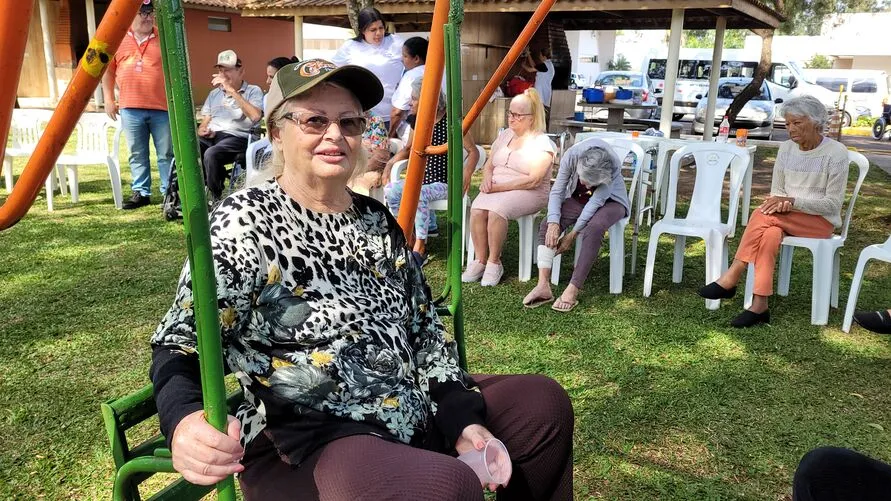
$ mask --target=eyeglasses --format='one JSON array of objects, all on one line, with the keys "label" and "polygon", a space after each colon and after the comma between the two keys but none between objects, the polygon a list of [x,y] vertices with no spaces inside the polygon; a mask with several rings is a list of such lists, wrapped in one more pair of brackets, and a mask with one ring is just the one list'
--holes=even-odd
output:
[{"label": "eyeglasses", "polygon": [[508,119],[513,120],[519,120],[524,117],[528,116],[532,116],[532,113],[516,113],[509,111],[507,112],[508,118]]},{"label": "eyeglasses", "polygon": [[[282,118],[294,122],[304,133],[321,135],[327,131],[333,121],[324,115],[297,113],[289,112],[282,116]],[[346,136],[360,136],[365,132],[367,124],[367,119],[363,116],[355,116],[351,117],[343,117],[336,120],[341,133]]]},{"label": "eyeglasses", "polygon": [[149,11],[147,12],[139,12],[139,16],[143,17],[141,18],[147,18],[156,16],[154,11]]}]

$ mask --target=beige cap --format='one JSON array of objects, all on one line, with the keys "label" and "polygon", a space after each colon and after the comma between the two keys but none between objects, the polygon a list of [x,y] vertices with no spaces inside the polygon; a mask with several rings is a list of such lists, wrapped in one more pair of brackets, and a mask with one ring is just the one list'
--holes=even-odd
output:
[{"label": "beige cap", "polygon": [[218,54],[216,66],[219,66],[231,68],[240,67],[241,63],[236,54],[233,50],[224,50]]}]

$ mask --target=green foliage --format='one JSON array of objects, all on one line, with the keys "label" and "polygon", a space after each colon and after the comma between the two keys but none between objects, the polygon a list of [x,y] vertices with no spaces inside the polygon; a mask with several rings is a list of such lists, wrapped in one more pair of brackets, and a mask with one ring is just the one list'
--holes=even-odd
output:
[{"label": "green foliage", "polygon": [[628,60],[623,54],[619,54],[615,59],[608,62],[607,69],[613,71],[627,71],[631,70],[631,64]]},{"label": "green foliage", "polygon": [[[778,27],[779,34],[788,35],[809,35],[813,36],[820,35],[823,22],[828,15],[838,13],[873,12],[890,10],[889,4],[883,0],[783,0],[784,10],[787,20]],[[775,6],[778,0],[773,0]]]},{"label": "green foliage", "polygon": [[[741,332],[726,325],[742,308],[742,294],[709,312],[695,292],[704,278],[704,245],[689,238],[682,284],[671,281],[673,239],[660,240],[652,298],[641,297],[643,265],[626,272],[622,295],[608,294],[608,245],[603,248],[572,314],[557,314],[546,306],[527,311],[519,303],[534,284],[516,281],[517,227],[511,224],[504,251],[506,277],[497,288],[468,284],[464,289],[469,366],[473,373],[543,373],[559,381],[569,393],[575,409],[574,480],[576,499],[640,500],[788,500],[795,466],[806,451],[822,443],[849,447],[885,461],[891,460],[891,436],[872,425],[891,426],[891,395],[887,383],[891,362],[891,340],[855,328],[847,335],[839,330],[843,310],[832,310],[827,327],[810,326],[811,266],[807,252],[795,254],[789,297],[771,297],[773,324]],[[110,498],[113,468],[98,403],[134,391],[146,384],[150,359],[149,337],[172,300],[186,254],[182,224],[163,222],[158,203],[133,211],[114,210],[105,166],[80,167],[80,202],[58,196],[55,212],[47,213],[43,194],[22,222],[0,235],[0,500],[93,500]],[[891,178],[874,167],[863,186],[841,261],[842,308],[860,248],[886,240],[891,213]],[[857,307],[864,309],[888,308],[889,266],[879,263],[869,266]],[[769,188],[775,150],[757,148],[753,208]],[[425,269],[436,294],[445,282],[445,237],[431,239],[428,249],[435,258]],[[561,293],[569,278],[572,258],[563,258]],[[142,439],[157,431],[157,421],[134,432]],[[689,193],[691,172],[680,177],[681,192]],[[123,185],[128,186],[127,153],[122,151]],[[649,229],[643,226],[639,248],[645,254]],[[174,476],[149,480],[149,492]],[[743,230],[739,228],[729,250],[734,251]],[[13,171],[21,173],[23,164],[17,158]],[[0,188],[0,203],[8,195]]]},{"label": "green foliage", "polygon": [[[715,30],[685,30],[683,33],[683,47],[692,48],[713,48],[715,44]],[[748,30],[736,29],[725,30],[725,34],[723,47],[727,49],[739,49],[744,48],[745,42],[745,37],[749,34]]]},{"label": "green foliage", "polygon": [[818,54],[815,54],[812,58],[805,63],[805,67],[809,69],[830,69],[832,66],[832,60],[826,56]]},{"label": "green foliage", "polygon": [[854,127],[869,127],[871,128],[874,123],[879,117],[875,117],[861,116],[856,119],[852,125]]}]

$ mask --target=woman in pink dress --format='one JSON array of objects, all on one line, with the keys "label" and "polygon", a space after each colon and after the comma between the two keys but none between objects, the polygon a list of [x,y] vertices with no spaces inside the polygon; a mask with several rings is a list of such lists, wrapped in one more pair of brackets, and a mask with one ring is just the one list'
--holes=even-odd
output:
[{"label": "woman in pink dress", "polygon": [[550,176],[555,150],[554,146],[545,134],[545,111],[539,94],[532,88],[513,98],[509,107],[508,118],[509,128],[503,131],[492,145],[491,154],[484,167],[483,180],[479,195],[471,206],[470,228],[476,259],[470,262],[462,276],[463,283],[481,280],[481,286],[496,286],[503,275],[501,255],[508,228],[508,221],[538,212],[547,206],[550,187]]}]

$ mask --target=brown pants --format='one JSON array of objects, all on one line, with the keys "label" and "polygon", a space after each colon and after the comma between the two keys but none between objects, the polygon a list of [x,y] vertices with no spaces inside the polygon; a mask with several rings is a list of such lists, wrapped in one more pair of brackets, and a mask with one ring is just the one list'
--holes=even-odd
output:
[{"label": "brown pants", "polygon": [[[369,435],[358,435],[335,440],[311,455],[298,467],[292,467],[280,460],[270,442],[262,433],[250,447],[268,448],[268,453],[257,456],[253,451],[245,461],[245,471],[238,477],[246,501],[301,500],[345,501],[350,500],[396,500],[483,501],[483,489],[479,480],[470,468],[451,455],[454,451],[435,452],[388,441]],[[474,375],[486,402],[488,431],[505,443],[513,463],[513,472],[508,486],[498,490],[498,500],[569,500],[573,498],[572,475],[572,439],[574,420],[572,407],[567,394],[559,384],[547,377],[534,375],[498,376]]]},{"label": "brown pants", "polygon": [[[625,206],[610,199],[595,212],[579,236],[583,238],[581,249],[570,282],[574,286],[581,289],[599,253],[605,232],[614,224],[626,216]],[[560,225],[561,231],[566,230],[576,222],[584,209],[584,205],[574,198],[568,198],[562,203]],[[540,225],[538,244],[544,245],[548,224],[547,218],[544,218]],[[564,254],[571,255],[572,249]]]}]

